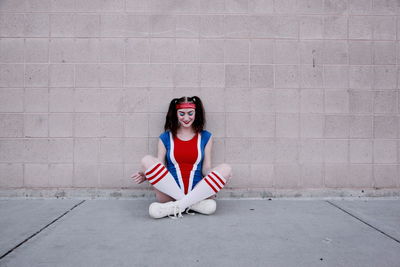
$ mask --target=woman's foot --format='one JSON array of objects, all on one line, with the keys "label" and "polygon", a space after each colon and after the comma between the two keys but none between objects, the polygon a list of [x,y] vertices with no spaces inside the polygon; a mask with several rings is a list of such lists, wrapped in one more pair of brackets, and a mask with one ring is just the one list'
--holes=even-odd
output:
[{"label": "woman's foot", "polygon": [[202,214],[208,215],[213,214],[216,210],[216,201],[213,199],[205,199],[195,204],[188,208],[190,210],[192,210],[198,212]]}]

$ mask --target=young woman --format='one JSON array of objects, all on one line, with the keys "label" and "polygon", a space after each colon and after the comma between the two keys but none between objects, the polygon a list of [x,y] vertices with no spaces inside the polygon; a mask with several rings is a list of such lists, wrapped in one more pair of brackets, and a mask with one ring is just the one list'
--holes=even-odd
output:
[{"label": "young woman", "polygon": [[138,185],[147,179],[154,188],[158,202],[152,203],[149,208],[150,217],[156,218],[181,216],[184,210],[188,213],[189,209],[205,214],[213,214],[216,209],[215,195],[232,176],[231,167],[227,164],[221,164],[211,169],[212,134],[204,129],[205,122],[205,112],[199,96],[174,98],[170,103],[164,128],[165,132],[159,136],[158,151],[157,158],[147,154],[141,161],[144,172],[137,172],[131,176]]}]

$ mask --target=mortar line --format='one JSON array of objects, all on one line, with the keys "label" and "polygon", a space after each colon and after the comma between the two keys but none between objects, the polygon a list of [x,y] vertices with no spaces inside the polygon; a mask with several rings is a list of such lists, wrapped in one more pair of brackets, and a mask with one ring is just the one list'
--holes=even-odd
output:
[{"label": "mortar line", "polygon": [[75,205],[70,209],[65,212],[61,215],[45,226],[41,228],[41,229],[24,240],[4,254],[1,257],[0,255],[0,260],[1,260],[7,256],[9,254],[28,241],[37,235],[42,231],[47,228],[61,218],[72,210],[86,201],[87,200],[82,200],[81,202]]},{"label": "mortar line", "polygon": [[337,205],[336,205],[328,200],[326,200],[326,202],[339,209],[345,213],[349,215],[363,223],[377,231],[395,241],[400,244],[400,240],[388,234],[374,226],[366,222],[360,218],[354,215],[342,208]]}]

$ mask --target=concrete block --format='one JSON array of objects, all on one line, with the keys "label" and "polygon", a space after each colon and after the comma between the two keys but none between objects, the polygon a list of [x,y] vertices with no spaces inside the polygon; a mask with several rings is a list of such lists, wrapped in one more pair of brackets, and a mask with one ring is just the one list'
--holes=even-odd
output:
[{"label": "concrete block", "polygon": [[149,122],[149,137],[159,137],[160,134],[164,132],[165,116],[165,111],[162,113],[150,113]]},{"label": "concrete block", "polygon": [[1,17],[0,18],[0,29],[1,29],[0,33],[1,37],[24,37],[25,35],[24,29],[25,23],[25,15],[23,14],[12,14],[3,13]]},{"label": "concrete block", "polygon": [[372,43],[369,41],[364,41],[359,40],[355,41],[349,41],[349,64],[354,65],[371,65],[372,63],[373,56]]},{"label": "concrete block", "polygon": [[103,65],[99,65],[98,71],[100,76],[100,86],[103,87],[122,87],[124,83],[124,64],[101,64]]},{"label": "concrete block", "polygon": [[323,187],[323,171],[324,169],[322,164],[318,164],[306,163],[307,164],[302,164],[300,165],[301,173],[300,172],[301,178],[301,186],[305,188],[319,188]]},{"label": "concrete block", "polygon": [[281,40],[277,40],[275,41],[274,52],[274,63],[283,64],[298,64],[299,62],[299,42],[297,41],[285,40],[279,41]]},{"label": "concrete block", "polygon": [[[124,163],[128,163],[133,164],[139,162],[143,157],[149,153],[149,142],[147,137],[145,138],[125,138],[121,148],[123,152],[123,157]],[[120,153],[117,150],[116,153]],[[157,135],[158,138],[158,136],[161,132]]]},{"label": "concrete block", "polygon": [[48,137],[48,133],[49,129],[48,124],[48,114],[25,114],[24,119],[24,136],[27,137]]},{"label": "concrete block", "polygon": [[225,40],[225,63],[248,63],[249,61],[249,41],[247,40],[232,39],[229,39]]},{"label": "concrete block", "polygon": [[373,177],[373,172],[372,165],[364,164],[350,164],[349,167],[349,186],[354,188],[358,188],[362,187],[371,188],[374,186]]},{"label": "concrete block", "polygon": [[362,116],[350,116],[350,138],[372,138],[373,134],[373,117],[371,116],[366,116],[360,115]]},{"label": "concrete block", "polygon": [[225,65],[225,83],[227,87],[248,87],[249,85],[249,69],[248,65]]},{"label": "concrete block", "polygon": [[75,14],[74,19],[74,36],[77,37],[96,37],[100,36],[100,16],[96,14]]},{"label": "concrete block", "polygon": [[3,188],[12,188],[23,187],[23,164],[21,163],[0,163],[0,187]]},{"label": "concrete block", "polygon": [[323,68],[322,66],[302,65],[300,66],[301,78],[300,87],[303,88],[322,88],[323,86],[323,76],[322,78],[323,72]]},{"label": "concrete block", "polygon": [[[251,140],[248,138],[226,138],[225,141],[225,159],[229,164],[234,163],[249,163],[251,160]],[[236,172],[232,171],[236,174],[237,176]]]},{"label": "concrete block", "polygon": [[26,0],[3,0],[1,5],[0,6],[0,12],[21,12],[26,11],[27,7],[27,5]]},{"label": "concrete block", "polygon": [[224,138],[213,137],[213,149],[211,155],[213,165],[214,164],[222,163],[225,162],[225,143]]},{"label": "concrete block", "polygon": [[299,35],[299,21],[297,17],[295,16],[275,16],[273,22],[275,26],[275,38],[278,38],[293,39],[297,40]]},{"label": "concrete block", "polygon": [[66,1],[62,0],[51,0],[51,11],[60,12],[62,11],[67,12],[71,12],[75,10],[75,2]]},{"label": "concrete block", "polygon": [[397,163],[397,141],[395,140],[385,140],[375,139],[373,143],[374,163],[383,163],[392,164]]},{"label": "concrete block", "polygon": [[274,9],[275,13],[283,13],[288,14],[286,13],[292,14],[296,13],[297,9],[297,1],[295,0],[284,0],[280,1],[274,1]]},{"label": "concrete block", "polygon": [[374,137],[377,138],[397,138],[398,136],[398,118],[395,116],[374,116]]},{"label": "concrete block", "polygon": [[72,186],[75,188],[83,187],[84,188],[97,187],[98,185],[99,168],[97,163],[76,163],[78,164],[74,164],[74,170],[72,182]]},{"label": "concrete block", "polygon": [[356,15],[372,14],[372,0],[351,0],[353,1],[349,1],[349,14]]},{"label": "concrete block", "polygon": [[26,163],[28,164],[24,164],[24,187],[34,187],[32,188],[39,187],[49,187],[49,165],[47,164],[34,164]]},{"label": "concrete block", "polygon": [[374,165],[374,186],[377,188],[389,188],[398,187],[399,183],[398,182],[398,165]]},{"label": "concrete block", "polygon": [[335,66],[325,65],[324,68],[324,87],[327,88],[348,88],[349,84],[349,69],[347,65]]},{"label": "concrete block", "polygon": [[[128,88],[124,90],[123,101],[124,107],[123,111],[126,112],[148,112],[149,108],[149,104],[148,89],[146,88]],[[152,108],[155,107],[153,104]]]},{"label": "concrete block", "polygon": [[244,0],[226,0],[225,3],[225,11],[228,13],[247,13],[248,11],[248,1]]},{"label": "concrete block", "polygon": [[207,118],[206,116],[207,122],[207,129],[212,133],[214,137],[225,137],[226,135],[225,128],[226,130],[225,115],[224,113],[214,113],[207,112]]},{"label": "concrete block", "polygon": [[74,141],[74,162],[87,162],[96,163],[98,162],[100,146],[100,142],[98,138],[75,138]]},{"label": "concrete block", "polygon": [[326,40],[324,41],[322,63],[327,64],[347,64],[348,60],[348,46],[347,41],[342,41]]},{"label": "concrete block", "polygon": [[0,114],[0,136],[3,137],[23,137],[24,127],[24,118],[23,114]]},{"label": "concrete block", "polygon": [[379,42],[375,42],[373,43],[374,51],[373,58],[373,62],[375,65],[380,64],[395,64],[396,62],[396,43],[393,41],[383,41]]},{"label": "concrete block", "polygon": [[346,16],[325,16],[324,19],[324,30],[323,32],[324,38],[329,39],[347,39],[348,37],[348,17]]},{"label": "concrete block", "polygon": [[348,140],[325,140],[324,143],[324,159],[326,163],[347,163],[348,161],[349,148],[349,144]]},{"label": "concrete block", "polygon": [[34,163],[46,163],[48,162],[49,140],[46,138],[41,138],[33,139],[35,138],[31,138],[29,139],[24,139],[23,157],[23,161],[25,162]]},{"label": "concrete block", "polygon": [[300,83],[300,81],[298,65],[276,65],[275,68],[275,88],[298,88]]},{"label": "concrete block", "polygon": [[250,172],[251,174],[248,181],[249,186],[257,188],[271,188],[273,187],[274,165],[270,164],[251,164],[250,167]]},{"label": "concrete block", "polygon": [[324,3],[324,12],[327,14],[346,14],[348,9],[348,1],[344,0],[325,0]]},{"label": "concrete block", "polygon": [[201,88],[201,91],[200,96],[202,100],[203,105],[206,112],[224,112],[225,110],[225,88],[221,88],[203,87],[205,88]]},{"label": "concrete block", "polygon": [[50,14],[50,36],[53,37],[74,37],[74,24],[73,22],[75,17],[74,14],[63,14],[57,13],[59,14]]},{"label": "concrete block", "polygon": [[294,138],[299,136],[299,115],[297,114],[277,114],[276,117],[276,137],[283,137]]},{"label": "concrete block", "polygon": [[240,88],[226,88],[225,91],[225,110],[228,112],[250,112],[251,110],[251,101],[248,97],[251,93],[250,89]]},{"label": "concrete block", "polygon": [[203,13],[220,13],[225,12],[225,1],[223,0],[204,0],[200,1],[200,12]]},{"label": "concrete block", "polygon": [[322,90],[314,89],[303,89],[301,90],[300,91],[300,112],[303,113],[323,113],[324,107],[324,94]]},{"label": "concrete block", "polygon": [[248,5],[249,12],[253,14],[270,14],[274,12],[274,1],[272,0],[249,0]]},{"label": "concrete block", "polygon": [[[275,135],[275,115],[270,113],[251,113],[251,136],[254,137],[274,137]],[[243,126],[242,122],[237,124],[242,124]]]},{"label": "concrete block", "polygon": [[323,24],[324,26],[323,17],[321,16],[314,15],[311,15],[307,16],[303,16],[299,17],[299,35],[300,39],[322,39],[323,37]]},{"label": "concrete block", "polygon": [[24,110],[24,90],[19,88],[0,88],[0,112],[23,112]]},{"label": "concrete block", "polygon": [[24,96],[25,96],[24,102],[25,104],[25,112],[48,112],[49,110],[49,91],[46,87],[46,89],[40,88],[27,88],[26,87]]},{"label": "concrete block", "polygon": [[150,43],[149,39],[127,38],[129,39],[125,39],[125,62],[128,63],[149,63],[150,61]]},{"label": "concrete block", "polygon": [[49,111],[52,112],[70,112],[74,111],[74,89],[72,88],[53,88],[49,89]]},{"label": "concrete block", "polygon": [[130,114],[124,114],[124,137],[148,137],[149,127],[148,114],[138,113],[134,113]]},{"label": "concrete block", "polygon": [[149,103],[151,99],[151,106],[149,107],[149,111],[154,112],[165,113],[168,109],[171,99],[172,101],[172,97],[173,92],[172,88],[151,88],[150,87],[148,96],[149,100]]},{"label": "concrete block", "polygon": [[348,113],[349,111],[349,91],[347,90],[326,90],[325,93],[325,112],[328,113]]},{"label": "concrete block", "polygon": [[374,88],[379,89],[396,89],[397,75],[397,71],[396,66],[386,65],[380,66],[376,66],[375,64],[374,69]]},{"label": "concrete block", "polygon": [[106,88],[108,89],[100,89],[98,93],[99,93],[99,100],[98,105],[99,103],[98,110],[96,111],[105,112],[123,112],[125,107],[124,102],[124,90],[119,88],[114,88],[110,89]]},{"label": "concrete block", "polygon": [[372,36],[373,30],[373,18],[369,16],[349,16],[349,38],[352,39],[365,39],[369,40],[372,39],[373,35]]},{"label": "concrete block", "polygon": [[48,162],[70,163],[74,162],[73,161],[73,153],[74,148],[73,144],[74,140],[71,138],[56,138],[52,139],[49,139],[49,145]]},{"label": "concrete block", "polygon": [[76,40],[75,38],[74,49],[74,62],[85,63],[96,63],[100,61],[100,47],[99,40],[94,38],[77,38]]},{"label": "concrete block", "polygon": [[174,78],[174,82],[176,87],[199,87],[200,83],[200,77],[199,71],[200,73],[200,68],[198,64],[176,64],[175,67]]},{"label": "concrete block", "polygon": [[225,187],[226,188],[246,188],[248,185],[248,181],[243,179],[237,179],[240,177],[247,177],[252,174],[251,173],[250,164],[239,164],[233,163],[235,164],[230,164],[232,168],[232,174],[233,172],[232,178],[229,182]]},{"label": "concrete block", "polygon": [[[230,38],[232,37],[237,38],[249,38],[250,34],[250,18],[247,14],[245,15],[234,15],[224,16],[223,21],[224,24],[223,27],[224,36]],[[219,26],[219,20],[218,22],[218,28]]]},{"label": "concrete block", "polygon": [[359,89],[371,89],[373,88],[374,80],[374,69],[370,66],[350,66],[349,73],[350,84],[350,88]]},{"label": "concrete block", "polygon": [[25,86],[30,87],[45,87],[49,85],[49,72],[48,65],[46,64],[29,64],[25,65]]},{"label": "concrete block", "polygon": [[25,14],[24,25],[24,36],[27,37],[49,37],[50,29],[49,14],[45,13],[41,14],[27,13],[29,14]]},{"label": "concrete block", "polygon": [[350,101],[349,99],[350,103],[349,110],[350,108],[350,113],[355,114],[366,114],[371,113],[373,112],[374,94],[373,92],[369,91],[364,91],[350,90],[349,95]]},{"label": "concrete block", "polygon": [[175,44],[174,53],[175,55],[174,62],[181,63],[195,63],[199,62],[199,40],[197,39],[176,39]]},{"label": "concrete block", "polygon": [[49,40],[46,38],[26,38],[25,41],[24,52],[25,58],[25,62],[30,63],[44,63],[49,61]]},{"label": "concrete block", "polygon": [[152,38],[154,39],[150,39],[150,62],[155,63],[172,63],[174,60],[175,40],[174,39],[166,38]]},{"label": "concrete block", "polygon": [[224,41],[222,40],[210,39],[200,39],[200,53],[199,62],[204,63],[220,63],[224,62]]},{"label": "concrete block", "polygon": [[277,188],[296,188],[300,186],[301,177],[300,174],[300,165],[296,164],[282,164],[277,165],[274,165],[274,187]]},{"label": "concrete block", "polygon": [[150,75],[149,85],[152,86],[165,86],[172,87],[174,84],[174,64],[151,64],[150,67],[151,72]]},{"label": "concrete block", "polygon": [[300,114],[300,135],[301,137],[310,138],[321,138],[323,137],[324,129],[324,117],[323,115],[315,114]]},{"label": "concrete block", "polygon": [[50,113],[49,116],[49,136],[52,137],[72,137],[73,135],[73,114],[71,113],[55,114]]},{"label": "concrete block", "polygon": [[273,89],[256,88],[252,88],[251,91],[251,111],[254,112],[274,112],[275,110],[275,92],[277,92]]},{"label": "concrete block", "polygon": [[324,136],[328,138],[348,138],[349,136],[349,117],[344,115],[326,115],[325,118],[325,123]]},{"label": "concrete block", "polygon": [[386,1],[382,0],[373,0],[373,7],[372,9],[374,13],[379,14],[399,14],[395,12],[397,12],[399,7],[398,2],[394,0],[390,0]]},{"label": "concrete block", "polygon": [[176,15],[176,37],[197,38],[199,37],[200,29],[200,16],[194,15]]},{"label": "concrete block", "polygon": [[23,63],[24,61],[24,39],[20,38],[1,38],[0,41],[0,62],[5,63]]},{"label": "concrete block", "polygon": [[374,17],[373,18],[373,39],[376,40],[396,40],[396,17],[394,16],[376,16]]},{"label": "concrete block", "polygon": [[310,14],[323,13],[324,9],[324,0],[307,0],[303,1],[297,1],[297,10],[299,13]]},{"label": "concrete block", "polygon": [[127,64],[125,67],[125,86],[134,87],[143,87],[148,86],[150,81],[151,75],[151,65],[147,64]]},{"label": "concrete block", "polygon": [[387,90],[389,91],[375,91],[374,102],[374,113],[388,113],[397,114],[398,103],[397,102],[398,96],[397,91],[392,91]]},{"label": "concrete block", "polygon": [[100,134],[100,123],[99,114],[81,113],[75,113],[75,129],[74,136],[77,137],[98,137]]},{"label": "concrete block", "polygon": [[74,103],[75,111],[78,112],[98,112],[100,108],[99,106],[100,102],[100,96],[99,91],[100,90],[92,88],[94,89],[75,89],[74,96]]},{"label": "concrete block", "polygon": [[326,164],[325,167],[325,186],[329,188],[344,188],[349,187],[350,182],[349,175],[349,165],[344,163],[339,163],[337,164]]},{"label": "concrete block", "polygon": [[75,84],[75,69],[73,64],[49,64],[49,86],[54,87],[73,87]]},{"label": "concrete block", "polygon": [[1,139],[0,142],[0,161],[13,163],[14,162],[23,162],[24,160],[24,140],[22,139]]},{"label": "concrete block", "polygon": [[226,116],[226,136],[229,137],[250,137],[252,132],[251,131],[251,127],[253,126],[252,122],[252,118],[250,113],[227,113]]},{"label": "concrete block", "polygon": [[100,137],[123,137],[124,131],[124,127],[123,114],[100,114]]},{"label": "concrete block", "polygon": [[275,28],[274,17],[270,15],[255,15],[249,17],[250,38],[275,38],[276,30]]},{"label": "concrete block", "polygon": [[200,17],[200,37],[207,38],[212,38],[223,37],[224,35],[224,16],[222,15],[205,15]]},{"label": "concrete block", "polygon": [[300,109],[300,94],[298,90],[296,89],[280,89],[275,91],[275,99],[276,103],[275,108],[276,108],[276,112],[291,113],[298,113]]},{"label": "concrete block", "polygon": [[225,65],[223,64],[201,64],[200,67],[200,86],[203,87],[224,87],[225,85]]},{"label": "concrete block", "polygon": [[127,181],[123,181],[129,179],[129,177],[125,177],[124,174],[124,165],[122,164],[115,164],[105,163],[107,164],[102,164],[100,165],[99,176],[99,188],[120,188],[125,186]]},{"label": "concrete block", "polygon": [[52,187],[71,187],[72,183],[73,173],[73,164],[57,163],[52,163],[54,164],[49,164],[49,186]]},{"label": "concrete block", "polygon": [[302,139],[300,142],[300,146],[299,161],[301,163],[322,163],[324,158],[324,140],[306,139]]},{"label": "concrete block", "polygon": [[100,141],[100,146],[99,161],[103,163],[104,162],[122,163],[124,160],[124,150],[125,148],[124,139],[120,138],[101,138]]},{"label": "concrete block", "polygon": [[373,153],[373,141],[371,140],[350,140],[349,143],[349,158],[351,163],[372,163]]},{"label": "concrete block", "polygon": [[273,88],[274,86],[274,73],[273,66],[269,65],[250,65],[250,87],[252,88],[256,87],[265,88]]},{"label": "concrete block", "polygon": [[[150,32],[152,37],[173,37],[175,36],[176,26],[176,20],[175,16],[171,15],[151,15],[149,19],[150,27],[151,31]],[[139,29],[136,31],[144,34],[148,32],[146,28],[145,27],[146,18],[143,16],[141,24],[144,25]],[[133,27],[134,25],[135,24],[140,24],[137,22],[132,21]],[[137,15],[133,16],[137,18]]]},{"label": "concrete block", "polygon": [[252,140],[251,161],[253,163],[273,163],[275,159],[276,150],[275,145],[275,139],[271,138],[253,138]]},{"label": "concrete block", "polygon": [[254,39],[250,39],[250,63],[255,64],[269,64],[273,63],[273,50],[274,44],[273,40]]},{"label": "concrete block", "polygon": [[100,87],[100,65],[96,64],[78,64],[74,67],[76,68],[76,72],[75,83],[76,87]]},{"label": "concrete block", "polygon": [[301,64],[309,64],[313,66],[313,67],[317,67],[321,64],[322,64],[323,41],[321,40],[314,40],[312,41],[302,41],[300,44],[300,60]]}]

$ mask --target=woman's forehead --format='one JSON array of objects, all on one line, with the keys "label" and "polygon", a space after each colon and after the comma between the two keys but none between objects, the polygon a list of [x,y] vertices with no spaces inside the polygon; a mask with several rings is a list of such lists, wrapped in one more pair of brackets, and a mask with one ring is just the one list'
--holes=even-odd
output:
[{"label": "woman's forehead", "polygon": [[188,112],[195,111],[195,109],[191,108],[187,108],[183,109],[179,109],[176,111],[183,112]]}]

